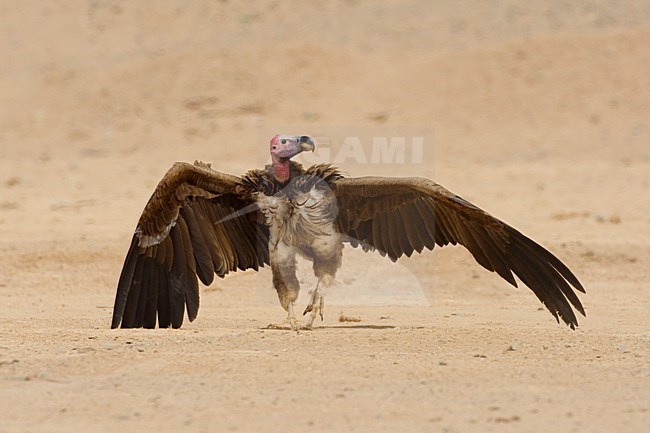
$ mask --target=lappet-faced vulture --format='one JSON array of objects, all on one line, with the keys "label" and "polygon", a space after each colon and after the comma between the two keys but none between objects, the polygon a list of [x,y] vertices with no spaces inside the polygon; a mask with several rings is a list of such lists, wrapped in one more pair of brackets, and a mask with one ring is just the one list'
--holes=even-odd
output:
[{"label": "lappet-faced vulture", "polygon": [[[290,159],[301,152],[315,149],[314,141],[306,136],[275,135],[270,142],[271,164],[260,170],[252,170],[240,177],[215,171],[206,164],[175,163],[161,180],[143,211],[132,239],[118,283],[111,327],[181,327],[186,311],[190,322],[197,317],[199,306],[198,277],[205,286],[212,284],[215,274],[221,277],[232,271],[271,266],[274,285],[282,306],[289,314],[284,324],[293,329],[310,328],[318,314],[322,318],[324,307],[324,288],[330,286],[341,264],[344,243],[367,250],[376,250],[392,260],[451,244],[465,246],[481,266],[496,273],[516,287],[515,275],[528,286],[557,320],[562,319],[571,329],[578,325],[574,309],[584,315],[584,309],[574,290],[585,293],[582,285],[566,265],[550,252],[517,230],[432,181],[422,178],[346,177],[336,168],[326,163],[305,168]],[[300,325],[294,314],[294,305],[300,288],[296,273],[296,256],[301,256],[313,262],[313,269],[318,282],[304,313],[310,313],[305,324]]]}]

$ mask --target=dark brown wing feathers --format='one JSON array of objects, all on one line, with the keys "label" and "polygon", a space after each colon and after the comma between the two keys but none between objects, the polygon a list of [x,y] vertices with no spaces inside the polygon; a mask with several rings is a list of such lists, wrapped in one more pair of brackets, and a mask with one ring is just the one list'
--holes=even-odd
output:
[{"label": "dark brown wing feathers", "polygon": [[214,278],[214,266],[207,242],[204,235],[204,231],[199,223],[191,206],[183,207],[184,214],[182,219],[186,221],[189,232],[189,237],[191,245],[191,251],[193,251],[196,262],[196,271],[199,278],[204,285],[209,286],[212,282]]},{"label": "dark brown wing feathers", "polygon": [[240,178],[215,172],[205,166],[178,163],[174,165],[160,182],[144,210],[131,243],[118,284],[113,316],[112,327],[156,327],[156,318],[160,327],[181,327],[186,310],[190,322],[197,317],[199,306],[199,290],[197,277],[207,286],[213,281],[215,273],[221,277],[238,269],[256,269],[268,263],[268,230],[258,222],[259,217],[255,211],[222,221],[236,211],[253,203],[253,199]]},{"label": "dark brown wing feathers", "polygon": [[428,179],[367,177],[361,178],[337,179],[332,185],[338,200],[339,211],[336,222],[339,230],[346,235],[353,246],[362,246],[366,249],[375,249],[395,260],[405,254],[409,256],[414,251],[421,252],[423,248],[433,249],[436,244],[440,246],[460,244],[466,247],[481,266],[495,272],[511,284],[517,286],[515,274],[526,284],[557,319],[561,319],[572,328],[578,325],[572,306],[584,316],[584,310],[574,290],[585,291],[573,273],[553,254],[523,234]]}]

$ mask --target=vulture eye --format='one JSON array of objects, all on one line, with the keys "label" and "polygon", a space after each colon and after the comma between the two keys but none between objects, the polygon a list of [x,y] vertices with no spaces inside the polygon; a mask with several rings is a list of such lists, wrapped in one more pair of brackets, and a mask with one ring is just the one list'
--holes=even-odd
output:
[{"label": "vulture eye", "polygon": [[272,150],[276,150],[277,148],[278,147],[274,145],[273,147],[272,145]]},{"label": "vulture eye", "polygon": [[286,141],[288,140],[284,139],[281,139],[281,144],[286,144]]}]

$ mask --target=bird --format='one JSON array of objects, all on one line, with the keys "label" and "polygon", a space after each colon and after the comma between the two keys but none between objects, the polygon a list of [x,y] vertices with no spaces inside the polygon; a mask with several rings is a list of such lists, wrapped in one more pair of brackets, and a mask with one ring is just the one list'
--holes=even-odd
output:
[{"label": "bird", "polygon": [[[558,322],[562,321],[573,330],[578,324],[575,311],[587,316],[576,291],[585,293],[585,289],[569,268],[552,253],[511,226],[429,179],[414,177],[350,177],[332,164],[317,164],[306,168],[291,159],[302,152],[315,150],[314,140],[305,135],[276,134],[269,142],[271,163],[238,176],[213,170],[210,164],[197,161],[193,163],[175,162],[158,184],[140,216],[118,280],[111,327],[132,328],[181,328],[186,313],[190,322],[197,318],[200,300],[198,280],[208,287],[216,275],[222,278],[231,272],[271,266],[273,286],[287,315],[285,320],[268,327],[297,330],[312,329],[318,316],[323,320],[325,292],[331,286],[342,263],[344,245],[380,253],[393,261],[439,247],[458,245],[465,247],[483,268],[496,273],[513,286],[518,286],[515,276],[532,291]],[[300,287],[296,273],[297,257],[311,261],[317,282],[302,316],[308,315],[304,323],[299,321],[294,310]]]}]

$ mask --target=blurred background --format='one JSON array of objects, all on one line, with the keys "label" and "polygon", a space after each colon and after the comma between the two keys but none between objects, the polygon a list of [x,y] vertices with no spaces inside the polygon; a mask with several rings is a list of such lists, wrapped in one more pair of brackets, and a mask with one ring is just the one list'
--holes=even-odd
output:
[{"label": "blurred background", "polygon": [[[204,159],[220,170],[238,173],[260,164],[259,155],[265,155],[269,131],[326,135],[329,129],[415,129],[426,132],[428,164],[413,170],[451,187],[472,184],[467,190],[486,196],[489,206],[504,199],[490,189],[490,182],[505,183],[502,196],[517,193],[525,201],[526,189],[571,177],[576,164],[591,167],[569,185],[584,189],[623,169],[648,164],[650,152],[650,3],[646,1],[451,1],[146,1],[128,2],[103,0],[49,1],[0,1],[0,229],[5,240],[36,236],[49,239],[66,225],[87,236],[117,229],[105,222],[127,217],[129,224],[119,225],[120,236],[130,232],[146,198],[172,161]],[[542,173],[539,178],[502,178],[510,165],[519,164]],[[404,174],[404,167],[381,168],[386,174]],[[606,209],[587,209],[609,219]],[[519,180],[529,182],[524,190],[515,190]],[[379,169],[359,167],[353,174]]]}]

